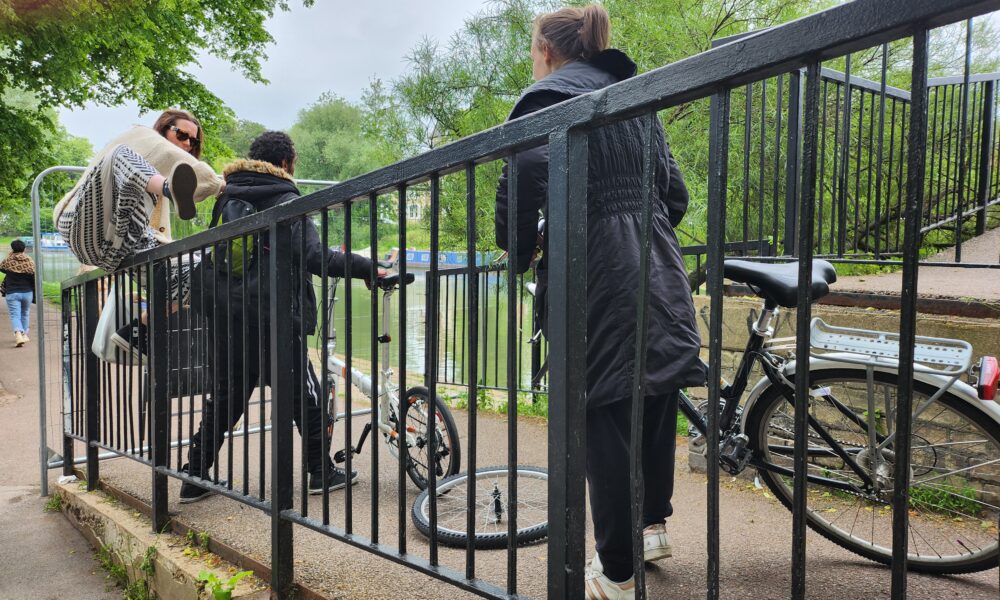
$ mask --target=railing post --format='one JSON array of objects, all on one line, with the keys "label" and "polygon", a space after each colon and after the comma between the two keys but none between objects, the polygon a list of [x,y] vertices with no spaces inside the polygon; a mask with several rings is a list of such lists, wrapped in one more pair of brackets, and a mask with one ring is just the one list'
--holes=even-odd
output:
[{"label": "railing post", "polygon": [[[63,290],[61,296],[61,357],[62,379],[61,394],[64,410],[62,422],[62,448],[63,464],[62,473],[67,476],[74,474],[74,439],[66,434],[72,427],[72,408],[66,409],[67,405],[71,407],[75,405],[72,400],[65,395],[72,394],[73,387],[72,380],[72,330],[71,323],[74,292],[70,290]],[[46,472],[44,482],[48,479],[47,456],[46,459]]]},{"label": "railing post", "polygon": [[584,597],[584,580],[586,512],[585,508],[586,342],[587,219],[585,207],[587,199],[588,138],[586,132],[562,130],[550,135],[549,185],[547,233],[550,265],[547,316],[550,338],[550,390],[548,443],[549,488],[548,597],[552,599],[575,599]]},{"label": "railing post", "polygon": [[[167,322],[170,302],[168,280],[170,261],[166,260],[158,265],[150,264],[142,268],[148,269],[147,279],[150,283],[148,294],[149,361],[150,393],[150,435],[152,468],[152,487],[151,502],[153,532],[160,532],[167,526],[169,519],[167,504],[168,476],[160,470],[168,468],[169,436],[168,357],[166,342],[168,334]],[[107,301],[116,301],[111,297]]]},{"label": "railing post", "polygon": [[929,33],[928,29],[918,29],[913,34],[912,95],[907,155],[907,179],[901,299],[900,328],[899,388],[896,421],[896,436],[893,446],[894,455],[899,458],[894,465],[894,482],[892,497],[892,574],[891,597],[895,600],[906,600],[908,550],[910,455],[911,448],[913,383],[917,308],[918,260],[918,249],[920,241],[920,218],[923,208],[927,143],[928,93],[927,89]]},{"label": "railing post", "polygon": [[786,163],[785,211],[784,220],[784,255],[789,256],[795,256],[797,251],[796,244],[796,229],[799,188],[799,175],[801,154],[800,143],[802,136],[801,120],[802,104],[802,92],[801,73],[798,69],[789,73],[788,92],[788,109]]},{"label": "railing post", "polygon": [[292,509],[294,493],[292,479],[294,457],[292,436],[293,404],[289,400],[294,392],[293,371],[294,353],[288,351],[294,342],[294,333],[288,325],[287,315],[292,314],[293,265],[291,223],[272,223],[269,232],[270,242],[268,288],[264,295],[270,301],[270,382],[272,390],[271,490],[271,586],[278,598],[288,597],[293,581],[293,524],[282,516],[283,511]]},{"label": "railing post", "polygon": [[984,97],[981,129],[978,182],[978,186],[976,198],[977,209],[976,218],[976,235],[981,235],[985,232],[987,204],[989,200],[990,179],[992,171],[992,151],[994,134],[995,92],[996,80],[990,80],[983,83],[983,91]]},{"label": "railing post", "polygon": [[80,349],[84,354],[84,386],[86,414],[86,428],[87,490],[92,491],[97,489],[99,478],[99,464],[97,443],[100,435],[100,400],[99,359],[90,349],[96,333],[96,329],[100,314],[98,280],[89,280],[84,285],[84,343]]}]

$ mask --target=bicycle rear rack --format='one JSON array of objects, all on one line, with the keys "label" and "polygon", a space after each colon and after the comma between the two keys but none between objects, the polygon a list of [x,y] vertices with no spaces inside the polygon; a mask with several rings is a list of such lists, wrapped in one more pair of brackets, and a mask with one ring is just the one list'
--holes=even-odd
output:
[{"label": "bicycle rear rack", "polygon": [[[884,332],[832,326],[815,317],[810,326],[810,342],[813,349],[820,351],[813,355],[819,358],[828,353],[837,353],[835,360],[871,366],[882,364],[898,366],[901,351],[898,333]],[[962,340],[917,336],[914,355],[914,367],[916,371],[956,377],[968,371],[973,361],[973,350],[971,344]]]}]

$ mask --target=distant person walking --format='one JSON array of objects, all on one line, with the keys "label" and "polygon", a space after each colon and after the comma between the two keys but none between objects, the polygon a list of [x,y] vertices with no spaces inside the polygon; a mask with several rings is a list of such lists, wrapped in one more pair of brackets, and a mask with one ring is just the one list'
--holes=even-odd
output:
[{"label": "distant person walking", "polygon": [[[586,471],[597,552],[585,579],[587,599],[613,600],[635,598],[632,559],[629,472],[630,423],[636,335],[637,291],[640,280],[644,121],[639,117],[600,127],[590,134],[587,197],[571,198],[573,211],[587,211]],[[705,374],[698,356],[700,341],[684,263],[674,231],[686,212],[689,197],[679,167],[671,155],[658,120],[654,130],[655,155],[649,295],[642,456],[645,494],[642,515],[644,559],[651,562],[672,556],[664,522],[671,512],[678,389],[705,383]],[[520,96],[509,118],[514,119],[635,76],[637,65],[619,50],[609,48],[610,18],[603,6],[591,5],[543,14],[535,18],[531,49],[534,83]],[[535,249],[539,212],[547,212],[548,148],[544,146],[517,153],[516,248],[508,238],[508,170],[505,164],[496,197],[496,243],[514,257],[519,273],[527,269]],[[536,297],[544,303],[547,266],[543,253]]]},{"label": "distant person walking", "polygon": [[23,241],[16,239],[11,242],[11,252],[0,264],[0,270],[5,276],[3,282],[0,282],[0,294],[5,295],[14,336],[16,347],[22,347],[29,341],[30,313],[31,306],[35,301],[35,265],[33,259],[24,252],[26,247]]}]

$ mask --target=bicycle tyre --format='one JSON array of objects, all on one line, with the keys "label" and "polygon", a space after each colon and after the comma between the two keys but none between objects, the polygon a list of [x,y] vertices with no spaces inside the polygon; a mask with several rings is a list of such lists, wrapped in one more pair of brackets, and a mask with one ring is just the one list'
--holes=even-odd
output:
[{"label": "bicycle tyre", "polygon": [[[548,533],[547,510],[547,492],[548,478],[546,470],[538,467],[519,465],[516,469],[518,484],[518,523],[525,512],[535,518],[528,518],[529,524],[523,527],[519,526],[516,535],[516,542],[519,547],[547,538]],[[468,540],[467,515],[468,473],[462,473],[445,479],[437,483],[438,511],[438,541],[445,546],[465,548]],[[476,532],[473,539],[473,546],[478,549],[502,549],[508,546],[508,525],[506,521],[489,522],[488,512],[477,510],[477,525],[482,525],[493,531]],[[424,490],[415,498],[411,512],[413,523],[423,535],[430,537],[429,500],[429,490]],[[488,487],[481,487],[482,483],[501,485],[506,488],[509,467],[501,465],[479,469],[475,473],[476,489],[491,494]],[[476,506],[483,507],[494,502],[493,496],[485,496],[480,500],[477,496]],[[538,514],[544,515],[539,521]]]},{"label": "bicycle tyre", "polygon": [[[409,389],[401,402],[406,412],[406,428],[415,428],[414,433],[418,441],[417,446],[413,447],[403,444],[406,454],[406,471],[411,480],[421,490],[427,489],[427,465],[429,460],[420,456],[422,451],[426,454],[425,448],[429,449],[427,434],[427,409],[418,410],[429,405],[430,393],[426,387],[416,386]],[[447,405],[438,397],[436,403],[437,415],[435,426],[438,434],[436,444],[438,459],[437,477],[442,479],[456,474],[460,471],[461,461],[460,439],[455,421]]]},{"label": "bicycle tyre", "polygon": [[[996,568],[998,557],[996,521],[1000,513],[1000,472],[993,461],[1000,461],[1000,425],[980,409],[946,391],[913,423],[911,439],[909,570],[938,574],[961,574]],[[891,489],[876,499],[851,494],[813,481],[807,481],[807,523],[817,533],[854,553],[880,563],[891,564]],[[864,369],[839,368],[811,372],[810,414],[817,419],[841,415],[841,429],[819,422],[870,476],[872,467],[866,461],[867,433],[855,422],[853,434],[842,426],[852,424],[832,403],[831,396],[851,408],[852,389],[865,410],[854,414],[867,418],[867,377]],[[757,400],[746,420],[750,446],[757,457],[774,465],[791,467],[792,422],[794,389],[771,386]],[[829,478],[862,481],[841,459],[821,454],[829,445],[809,426],[809,471]],[[787,509],[792,510],[792,477],[758,467],[759,476]],[[890,392],[898,387],[898,374],[875,372],[877,408],[889,405]],[[913,403],[914,410],[931,397],[938,388],[915,380]],[[846,530],[847,521],[837,522],[851,511],[843,509],[849,500],[857,506],[850,531]],[[932,483],[950,476],[968,477],[975,480],[963,487],[954,486],[955,479],[946,479],[944,483]],[[856,524],[863,518],[866,526],[870,517],[870,539],[864,539]],[[886,432],[895,419],[895,409],[884,413]],[[969,550],[946,556],[942,550]],[[894,468],[889,450],[888,474]],[[844,443],[853,436],[854,444]],[[843,469],[832,468],[839,462]]]}]

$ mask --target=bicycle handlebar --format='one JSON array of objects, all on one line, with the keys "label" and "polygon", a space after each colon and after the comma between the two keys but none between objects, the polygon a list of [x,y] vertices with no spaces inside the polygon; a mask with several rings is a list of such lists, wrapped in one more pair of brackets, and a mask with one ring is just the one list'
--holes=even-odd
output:
[{"label": "bicycle handlebar", "polygon": [[[390,291],[399,287],[400,283],[400,274],[395,274],[376,279],[376,285],[384,291]],[[415,275],[412,273],[406,273],[404,285],[409,285],[415,281]]]}]

